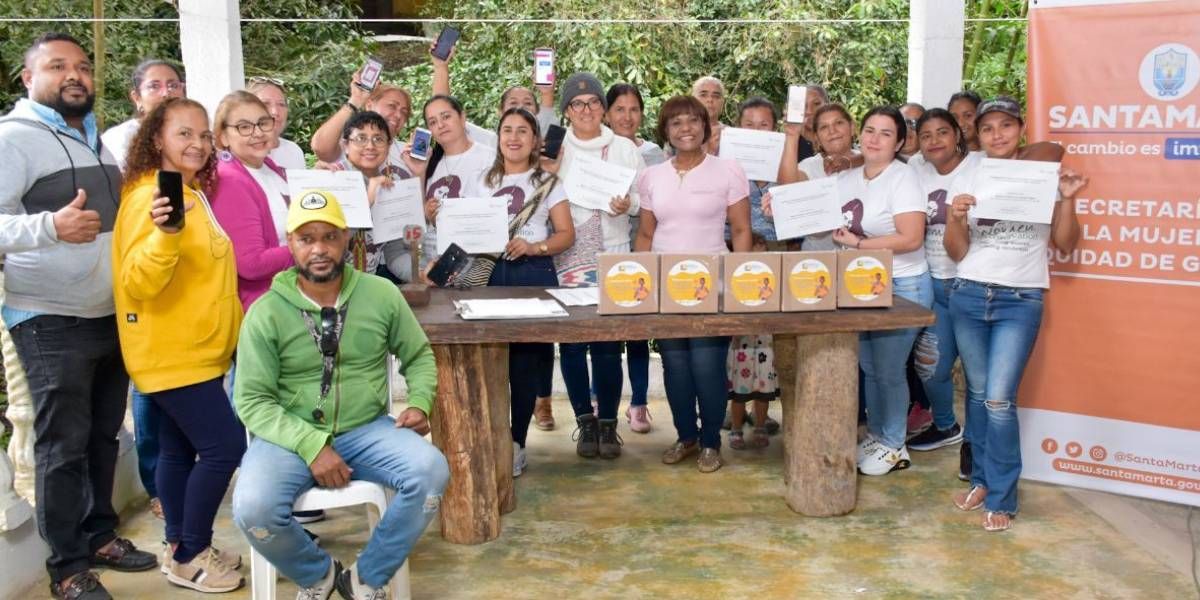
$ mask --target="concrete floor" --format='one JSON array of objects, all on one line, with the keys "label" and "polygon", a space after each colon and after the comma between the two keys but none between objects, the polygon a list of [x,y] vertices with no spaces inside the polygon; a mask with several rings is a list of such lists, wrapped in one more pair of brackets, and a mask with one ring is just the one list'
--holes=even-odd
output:
[{"label": "concrete floor", "polygon": [[[914,454],[914,467],[882,478],[860,477],[858,509],[843,518],[809,519],[791,512],[782,499],[782,446],[777,436],[766,451],[723,451],[728,465],[713,475],[699,474],[691,461],[669,467],[658,462],[661,451],[674,440],[668,407],[660,397],[651,400],[656,429],[646,436],[629,432],[623,420],[624,455],[616,461],[584,460],[574,455],[566,398],[556,398],[557,431],[531,431],[528,472],[517,480],[518,510],[504,518],[501,538],[486,544],[462,547],[444,542],[433,525],[411,555],[413,598],[1020,598],[1091,599],[1197,597],[1190,574],[1191,555],[1184,507],[1022,481],[1021,513],[1009,533],[985,533],[979,526],[981,514],[956,511],[949,498],[958,489],[956,448]],[[334,555],[349,564],[367,539],[362,510],[331,511],[329,520],[311,526]],[[202,594],[170,586],[159,573],[127,574],[105,572],[101,578],[116,598],[202,598]],[[158,548],[162,524],[143,510],[127,517],[122,532],[144,548]],[[232,525],[227,501],[217,521],[216,545],[246,552],[246,545]],[[294,598],[295,586],[281,580],[279,598]],[[44,583],[23,598],[48,598]],[[245,588],[223,596],[232,600],[250,597]]]}]

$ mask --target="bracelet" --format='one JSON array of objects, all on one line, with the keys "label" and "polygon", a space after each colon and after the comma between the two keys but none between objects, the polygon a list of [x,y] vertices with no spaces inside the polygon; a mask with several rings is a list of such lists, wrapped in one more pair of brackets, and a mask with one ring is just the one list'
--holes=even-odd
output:
[{"label": "bracelet", "polygon": [[344,106],[349,108],[350,109],[352,113],[357,113],[361,110],[350,102],[348,101],[344,103]]}]

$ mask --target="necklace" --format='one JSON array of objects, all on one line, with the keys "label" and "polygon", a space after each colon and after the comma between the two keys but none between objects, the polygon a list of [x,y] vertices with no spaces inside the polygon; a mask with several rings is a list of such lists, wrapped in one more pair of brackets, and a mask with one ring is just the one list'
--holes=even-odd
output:
[{"label": "necklace", "polygon": [[703,156],[700,161],[695,164],[682,169],[678,166],[680,157],[676,156],[672,163],[672,165],[681,181],[682,181],[685,175],[700,165],[703,161]]}]

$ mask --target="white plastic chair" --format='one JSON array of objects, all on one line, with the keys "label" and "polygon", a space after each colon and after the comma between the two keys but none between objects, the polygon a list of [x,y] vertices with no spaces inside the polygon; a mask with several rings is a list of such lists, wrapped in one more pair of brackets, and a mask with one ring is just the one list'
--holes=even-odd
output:
[{"label": "white plastic chair", "polygon": [[[354,480],[346,487],[338,489],[315,488],[301,495],[292,506],[295,511],[324,510],[366,504],[369,529],[373,531],[394,495],[393,491],[379,484],[358,480]],[[273,565],[251,547],[251,587],[253,600],[274,600],[276,596],[276,571]],[[411,600],[411,594],[407,559],[397,571],[390,582],[390,599],[395,600]]]}]

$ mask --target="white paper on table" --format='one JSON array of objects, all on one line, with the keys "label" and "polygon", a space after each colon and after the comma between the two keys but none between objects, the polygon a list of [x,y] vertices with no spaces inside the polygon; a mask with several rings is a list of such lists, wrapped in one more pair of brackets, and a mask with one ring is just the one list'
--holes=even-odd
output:
[{"label": "white paper on table", "polygon": [[799,86],[791,85],[789,91],[785,121],[788,123],[804,123],[807,103],[807,86]]},{"label": "white paper on table", "polygon": [[839,201],[837,181],[837,177],[828,177],[819,179],[775,187],[770,190],[774,225],[777,239],[784,240],[835,230],[843,225],[843,218]]},{"label": "white paper on table", "polygon": [[785,142],[785,135],[779,132],[755,130],[739,128],[725,127],[721,132],[719,153],[721,157],[734,159],[741,165],[749,180],[772,182],[776,181]]},{"label": "white paper on table", "polygon": [[578,288],[569,288],[549,289],[545,290],[565,306],[583,306],[598,305],[599,301],[598,287],[580,287]]},{"label": "white paper on table", "polygon": [[563,307],[553,300],[549,299],[525,298],[515,298],[511,299],[467,299],[454,301],[458,313],[465,320],[494,319],[515,319],[538,318],[565,317],[570,315]]},{"label": "white paper on table", "polygon": [[338,171],[295,169],[287,169],[288,188],[291,201],[303,201],[307,195],[317,193],[330,196],[338,202],[346,219],[347,227],[368,229],[373,227],[371,213],[366,191],[366,186],[361,173],[357,171]]},{"label": "white paper on table", "polygon": [[370,208],[373,225],[372,237],[377,244],[405,238],[405,229],[410,226],[425,228],[425,220],[423,202],[423,192],[419,177],[394,181],[391,188],[379,187],[375,203]]},{"label": "white paper on table", "polygon": [[1052,162],[984,158],[981,162],[975,181],[975,192],[976,204],[970,211],[970,217],[977,219],[990,219],[1047,224],[1051,223],[1057,197],[1060,163]]},{"label": "white paper on table", "polygon": [[628,194],[637,172],[635,169],[607,162],[600,158],[589,154],[576,154],[564,179],[567,198],[573,204],[587,208],[609,211],[612,199],[616,197],[623,197]]},{"label": "white paper on table", "polygon": [[451,243],[455,243],[469,254],[498,254],[503,252],[509,240],[508,233],[508,210],[509,197],[505,195],[500,197],[458,198],[448,199],[442,202],[436,216],[437,241],[437,253],[444,253]]}]

